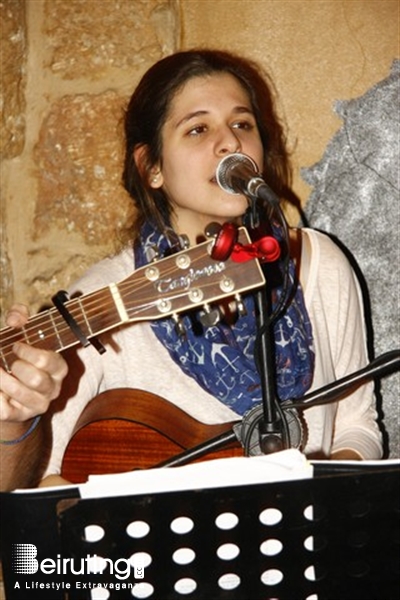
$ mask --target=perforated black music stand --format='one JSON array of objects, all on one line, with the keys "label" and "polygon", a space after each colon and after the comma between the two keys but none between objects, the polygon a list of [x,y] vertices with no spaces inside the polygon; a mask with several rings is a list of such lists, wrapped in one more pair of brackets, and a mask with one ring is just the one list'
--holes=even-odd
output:
[{"label": "perforated black music stand", "polygon": [[[83,600],[97,598],[147,598],[162,600],[183,598],[214,600],[267,600],[391,600],[399,597],[399,466],[383,463],[377,467],[363,467],[345,472],[317,469],[313,479],[212,489],[81,500],[77,488],[42,493],[1,494],[2,557],[7,600],[52,599]],[[109,567],[101,574],[72,575],[16,574],[13,569],[11,548],[13,544],[36,544],[39,562],[48,557],[70,557],[77,561],[93,554],[110,559]],[[110,573],[121,557],[128,558],[139,553],[144,567],[138,579],[132,569],[129,579],[118,579]],[[41,589],[35,594],[28,586],[33,582],[71,584],[69,589]],[[85,527],[99,525],[104,536],[96,542],[85,540]],[[128,585],[125,589],[110,588],[110,582]],[[94,590],[93,584],[104,584],[108,591]],[[134,533],[135,524],[143,527],[140,536]],[[85,581],[92,589],[82,587]]]}]

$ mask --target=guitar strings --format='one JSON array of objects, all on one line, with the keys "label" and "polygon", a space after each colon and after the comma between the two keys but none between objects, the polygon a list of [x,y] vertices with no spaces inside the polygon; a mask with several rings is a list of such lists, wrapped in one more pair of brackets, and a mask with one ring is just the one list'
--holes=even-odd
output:
[{"label": "guitar strings", "polygon": [[[0,332],[6,348],[7,343],[13,344],[17,339],[21,339],[26,334],[28,338],[30,333],[40,330],[44,337],[51,331],[53,335],[55,330],[61,334],[70,329],[56,308],[51,308],[42,313],[38,313],[29,318],[27,324],[23,327],[18,329],[7,327]],[[105,292],[110,292],[109,287],[106,286],[100,290],[97,290],[82,297],[69,300],[65,303],[67,308],[70,309],[71,315],[79,318],[82,312],[82,304],[83,306],[83,311],[89,319],[94,315],[100,317],[104,314],[108,314],[110,306],[115,308],[115,301],[107,294],[107,301],[102,303]],[[146,278],[141,284],[140,280],[137,286],[135,281],[128,281],[124,280],[116,285],[122,297],[122,292],[132,291],[140,293],[144,287],[148,287],[150,283]],[[138,277],[143,269],[136,270],[133,275]],[[175,269],[168,270],[164,273],[168,276]],[[102,309],[106,308],[106,312],[98,309]],[[43,327],[38,326],[43,323]]]},{"label": "guitar strings", "polygon": [[[39,313],[30,318],[25,326],[19,329],[5,328],[0,333],[2,340],[0,353],[6,365],[5,357],[12,356],[12,346],[17,341],[23,341],[39,347],[54,349],[50,342],[57,340],[59,348],[55,351],[60,351],[80,343],[56,308],[52,308],[43,313]],[[89,337],[100,334],[123,323],[120,316],[109,286],[86,295],[66,301],[66,306],[73,316]],[[134,320],[136,316],[147,311],[158,303],[161,299],[173,301],[187,296],[193,288],[189,288],[167,294],[161,294],[154,300],[147,300],[154,292],[154,286],[149,292],[148,288],[155,285],[147,277],[140,279],[143,272],[147,269],[148,265],[139,269],[126,279],[116,285],[123,305],[130,321]],[[176,275],[176,256],[164,259],[156,265],[163,268],[160,278],[167,278],[171,275]],[[119,321],[112,320],[97,331],[92,332],[91,322],[95,319],[110,320],[113,314],[118,314]],[[196,256],[191,256],[190,268],[195,269],[198,262],[205,257],[209,258],[208,252],[203,252]],[[210,300],[201,298],[198,302],[192,300],[190,305],[174,309],[180,312],[186,309],[194,308]],[[220,294],[212,296],[214,301],[232,294],[239,293],[237,289],[224,293],[221,288]],[[231,269],[238,269],[238,264],[228,260],[225,264],[224,275]],[[143,316],[141,320],[165,317],[175,311],[168,311],[164,314],[150,315]],[[200,285],[203,290],[216,285],[212,280]],[[137,299],[143,293],[147,294],[141,303]],[[246,270],[246,279],[249,279],[249,266]],[[181,273],[183,278],[187,274],[187,270]],[[202,247],[196,247],[197,252],[201,252]],[[72,341],[66,341],[62,338],[68,337]],[[104,302],[104,296],[107,291],[107,296]],[[34,343],[29,340],[34,338]],[[247,284],[246,289],[251,288]]]},{"label": "guitar strings", "polygon": [[[71,331],[67,324],[56,308],[52,308],[43,313],[39,313],[31,317],[23,328],[16,329],[12,328],[5,328],[1,331],[2,351],[6,356],[16,341],[23,340],[30,344],[29,339],[35,338],[35,345],[46,344],[46,338],[62,336]],[[107,295],[107,299],[104,303],[104,293],[111,291],[106,287],[80,298],[72,299],[66,302],[66,307],[71,310],[71,315],[82,325],[87,329],[86,318],[89,323],[94,316],[99,319],[113,312],[118,312],[112,296]],[[125,309],[129,317],[133,307],[135,315],[146,310],[157,303],[161,298],[172,299],[187,295],[189,290],[170,296],[161,296],[152,301],[148,300],[147,288],[153,284],[147,278],[137,282],[124,280],[117,285]],[[172,257],[164,260],[170,261],[165,265],[156,265],[166,267],[161,277],[168,277],[176,272],[176,261]],[[138,303],[137,297],[142,291],[146,291],[146,302]],[[132,277],[138,278],[146,266],[134,272]],[[126,293],[136,292],[136,297],[126,300]],[[191,265],[195,265],[203,256],[193,258]],[[65,349],[68,345],[63,345],[61,349]],[[213,284],[207,283],[206,287]],[[74,339],[74,343],[78,343],[78,341]]]}]

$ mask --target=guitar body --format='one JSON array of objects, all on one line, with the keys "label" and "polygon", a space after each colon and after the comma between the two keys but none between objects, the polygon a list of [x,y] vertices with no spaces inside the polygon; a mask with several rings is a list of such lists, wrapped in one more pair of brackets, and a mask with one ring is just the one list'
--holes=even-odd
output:
[{"label": "guitar body", "polygon": [[[233,423],[206,425],[191,417],[171,403],[153,394],[141,390],[125,389],[116,389],[99,395],[89,403],[76,425],[74,434],[65,452],[62,468],[62,476],[73,483],[83,483],[90,474],[103,474],[155,467],[160,463],[219,435],[232,429]],[[225,448],[205,455],[201,460],[244,455],[239,442],[234,442]]]}]

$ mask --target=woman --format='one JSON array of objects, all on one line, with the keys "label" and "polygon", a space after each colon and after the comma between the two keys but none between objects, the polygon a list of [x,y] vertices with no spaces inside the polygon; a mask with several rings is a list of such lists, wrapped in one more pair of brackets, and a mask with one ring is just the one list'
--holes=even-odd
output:
[{"label": "woman", "polygon": [[[72,291],[86,293],[123,279],[150,260],[155,245],[162,256],[178,250],[184,235],[193,246],[202,239],[209,223],[241,222],[249,206],[246,196],[225,192],[216,182],[216,170],[222,159],[235,152],[251,158],[275,192],[283,199],[290,185],[290,170],[283,131],[276,114],[271,85],[251,63],[225,52],[201,50],[177,53],[158,62],[145,74],[131,98],[125,117],[126,147],[124,183],[137,208],[137,218],[132,233],[133,242],[119,254],[96,265],[75,285]],[[257,339],[254,303],[247,299],[247,314],[211,327],[199,327],[197,318],[185,319],[187,329],[184,337],[176,334],[171,319],[126,326],[101,336],[108,353],[100,356],[93,347],[77,350],[70,359],[70,374],[53,411],[53,450],[45,475],[59,474],[63,454],[76,421],[87,403],[101,391],[118,387],[141,388],[164,397],[201,421],[211,423],[231,421],[261,402],[261,390],[254,357]],[[361,296],[355,276],[344,256],[328,237],[310,230],[291,230],[288,241],[290,258],[287,274],[291,283],[288,301],[274,323],[277,395],[279,399],[294,398],[365,366],[367,360]],[[304,410],[308,430],[305,453],[335,458],[376,459],[382,455],[381,438],[376,419],[372,386],[367,384],[340,402]],[[285,295],[278,280],[270,291],[275,304]],[[282,237],[282,228],[274,219],[267,225],[277,237]],[[75,391],[69,392],[68,379],[75,381],[78,370],[82,373]]]}]

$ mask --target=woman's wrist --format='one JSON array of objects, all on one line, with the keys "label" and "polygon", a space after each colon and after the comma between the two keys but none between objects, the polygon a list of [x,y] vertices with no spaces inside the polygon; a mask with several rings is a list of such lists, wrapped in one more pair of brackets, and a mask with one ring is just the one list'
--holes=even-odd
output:
[{"label": "woman's wrist", "polygon": [[41,416],[37,416],[24,422],[14,422],[2,421],[0,424],[0,443],[4,446],[10,446],[15,445],[23,441],[30,436],[31,433],[35,430],[39,423]]},{"label": "woman's wrist", "polygon": [[363,458],[361,454],[357,451],[353,449],[349,448],[344,448],[332,452],[330,456],[331,460],[363,460]]}]

